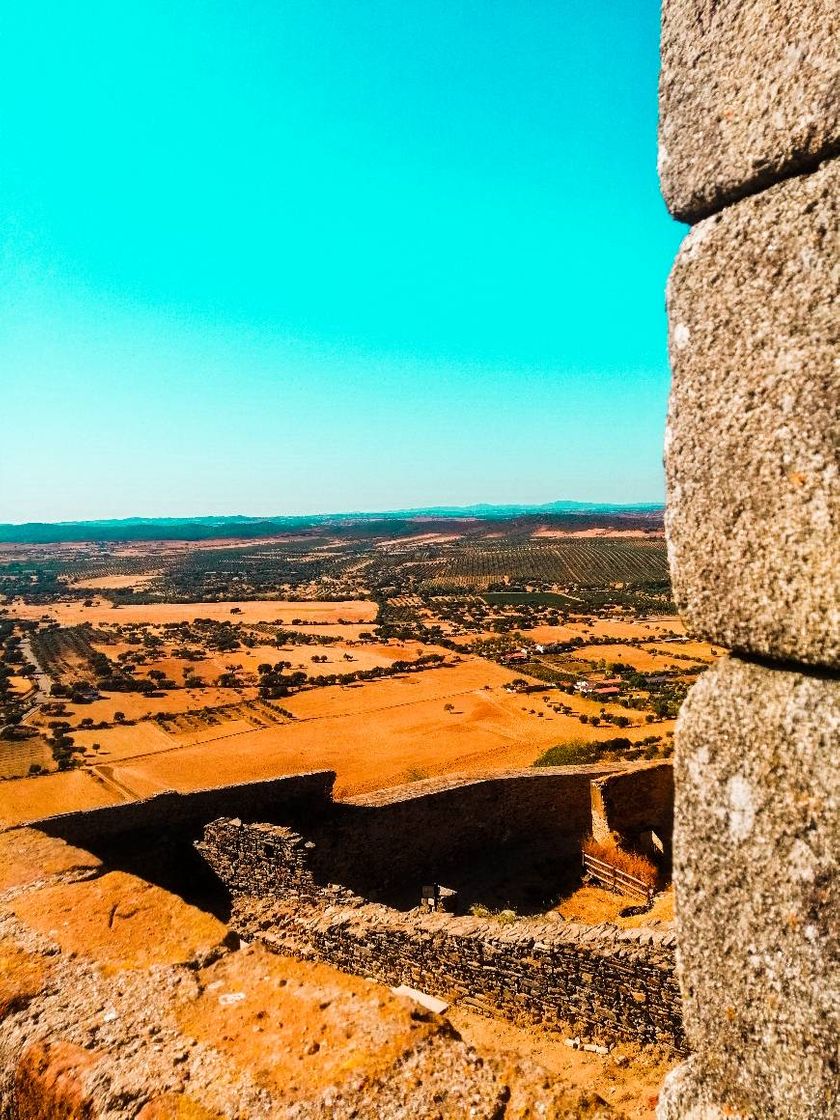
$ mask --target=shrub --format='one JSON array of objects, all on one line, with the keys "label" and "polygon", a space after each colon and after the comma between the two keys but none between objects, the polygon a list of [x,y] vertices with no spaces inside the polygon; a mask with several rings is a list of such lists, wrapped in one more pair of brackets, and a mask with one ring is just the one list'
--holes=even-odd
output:
[{"label": "shrub", "polygon": [[657,884],[659,876],[657,867],[650,859],[636,852],[629,852],[614,844],[602,843],[589,836],[582,842],[582,849],[585,853],[606,863],[615,868],[640,880],[650,888],[654,888]]},{"label": "shrub", "polygon": [[601,752],[601,744],[579,740],[573,740],[568,742],[555,745],[544,752],[532,765],[537,766],[549,766],[578,765],[598,762]]}]

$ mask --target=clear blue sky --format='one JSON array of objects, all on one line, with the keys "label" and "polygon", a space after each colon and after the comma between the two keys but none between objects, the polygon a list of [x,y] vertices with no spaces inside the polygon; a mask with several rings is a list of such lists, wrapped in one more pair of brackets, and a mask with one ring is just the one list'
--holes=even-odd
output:
[{"label": "clear blue sky", "polygon": [[32,1],[5,5],[0,26],[1,247],[0,254],[0,521],[221,513],[291,513],[455,503],[553,500],[655,501],[662,497],[661,442],[668,381],[663,288],[682,229],[666,215],[655,178],[658,0],[307,0],[87,0],[82,4]]}]

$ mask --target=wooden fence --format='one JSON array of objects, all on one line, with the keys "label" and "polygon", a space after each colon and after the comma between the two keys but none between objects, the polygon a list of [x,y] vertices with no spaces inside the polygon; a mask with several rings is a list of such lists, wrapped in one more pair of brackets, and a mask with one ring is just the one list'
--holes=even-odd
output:
[{"label": "wooden fence", "polygon": [[654,891],[648,884],[632,875],[619,869],[604,861],[585,852],[582,855],[583,868],[591,875],[598,880],[605,886],[613,891],[634,897],[640,897],[649,905],[653,897]]}]

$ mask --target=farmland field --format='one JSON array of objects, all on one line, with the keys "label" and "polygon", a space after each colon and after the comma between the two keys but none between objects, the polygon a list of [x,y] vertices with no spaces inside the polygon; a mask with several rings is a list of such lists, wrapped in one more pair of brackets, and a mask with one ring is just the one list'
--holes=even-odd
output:
[{"label": "farmland field", "polygon": [[271,600],[176,603],[156,603],[134,606],[115,606],[113,602],[100,598],[88,606],[81,600],[51,604],[42,608],[26,604],[15,604],[13,612],[16,617],[38,621],[43,615],[69,628],[84,623],[94,624],[118,622],[122,624],[130,623],[165,624],[205,618],[216,620],[248,622],[270,621],[291,624],[293,619],[299,619],[306,624],[335,624],[342,620],[353,623],[371,622],[376,618],[375,604],[366,601],[306,602]]},{"label": "farmland field", "polygon": [[338,792],[348,794],[437,774],[526,766],[557,744],[596,744],[608,760],[668,757],[675,715],[687,687],[718,651],[687,638],[671,607],[662,531],[645,525],[564,527],[518,519],[510,522],[398,523],[313,528],[263,541],[160,541],[8,546],[0,560],[0,613],[6,710],[24,715],[0,740],[0,810],[0,818],[13,820],[140,796],[167,788],[189,789],[313,769],[334,768]]}]

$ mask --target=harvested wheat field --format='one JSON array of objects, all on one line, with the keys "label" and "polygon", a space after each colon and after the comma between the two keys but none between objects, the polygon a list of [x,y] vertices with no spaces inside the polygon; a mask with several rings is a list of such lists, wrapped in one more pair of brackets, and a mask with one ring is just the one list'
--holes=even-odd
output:
[{"label": "harvested wheat field", "polygon": [[46,816],[82,809],[93,808],[118,802],[122,798],[88,770],[76,770],[0,783],[0,824],[16,824]]},{"label": "harvested wheat field", "polygon": [[[605,644],[601,645],[583,646],[575,650],[574,658],[595,663],[602,661],[609,663],[621,663],[629,665],[641,672],[653,672],[674,669],[684,670],[699,667],[705,663],[694,659],[682,660],[683,655],[676,657],[669,653],[657,651],[662,647],[647,647],[618,644]],[[712,654],[708,654],[708,663],[712,660]],[[681,647],[677,646],[674,651],[681,651]]]},{"label": "harvested wheat field", "polygon": [[[573,620],[557,625],[540,625],[520,631],[524,636],[538,643],[567,642],[577,639],[608,638],[618,642],[633,640],[651,641],[665,637],[683,637],[685,633],[681,620],[675,616],[666,616],[655,619],[627,621],[622,619],[612,619],[592,618]],[[674,648],[683,648],[680,644]]]},{"label": "harvested wheat field", "polygon": [[[512,695],[497,685],[488,690],[466,686],[457,691],[457,680],[450,680],[448,689],[430,697],[426,678],[441,678],[448,670],[438,670],[400,681],[375,682],[356,689],[326,689],[300,695],[284,702],[302,716],[296,723],[227,734],[223,723],[202,744],[125,760],[114,767],[114,777],[141,796],[163,788],[192,789],[325,768],[337,771],[336,793],[340,796],[364,792],[418,778],[448,773],[528,766],[549,746],[574,739],[600,742],[619,733],[634,742],[652,733],[650,725],[643,725],[617,732],[614,727],[583,725],[574,717],[545,713],[534,697]],[[302,704],[322,701],[329,692],[329,714],[302,715]],[[659,735],[673,728],[673,721],[656,725]]]},{"label": "harvested wheat field", "polygon": [[24,676],[12,675],[7,678],[7,686],[12,694],[19,696],[23,696],[33,690],[34,686],[33,681]]},{"label": "harvested wheat field", "polygon": [[[232,670],[242,674],[244,681],[256,684],[258,677],[258,666],[262,664],[274,665],[280,661],[290,662],[292,670],[302,670],[312,677],[361,671],[377,668],[389,668],[397,660],[414,661],[425,653],[439,651],[416,642],[372,645],[339,642],[328,645],[262,645],[230,651],[212,652],[199,661],[186,661],[172,656],[148,660],[136,670],[137,675],[148,677],[151,671],[160,671],[178,684],[187,673],[197,675],[207,684],[213,684],[221,674]],[[104,652],[113,654],[113,647],[96,646]]]},{"label": "harvested wheat field", "polygon": [[136,590],[145,588],[162,573],[158,571],[146,573],[136,574],[114,574],[71,581],[69,586],[84,590],[118,590],[128,588]]},{"label": "harvested wheat field", "polygon": [[32,766],[38,766],[47,771],[54,769],[55,765],[51,751],[46,741],[38,735],[30,738],[11,740],[0,740],[0,779],[23,777],[29,773]]},{"label": "harvested wheat field", "polygon": [[[83,749],[87,755],[85,762],[109,761],[115,758],[130,757],[138,754],[168,749],[178,745],[178,740],[166,733],[155,720],[145,720],[132,725],[117,725],[110,728],[86,730],[74,730],[73,735],[75,745]],[[96,744],[101,749],[95,750]]]},{"label": "harvested wheat field", "polygon": [[331,686],[299,693],[282,702],[298,719],[320,718],[357,713],[365,713],[432,699],[446,699],[488,686],[497,687],[515,680],[516,674],[494,663],[474,658],[466,658],[460,663],[381,680]]},{"label": "harvested wheat field", "polygon": [[88,608],[81,602],[52,603],[44,606],[15,602],[6,606],[10,614],[23,619],[40,619],[43,615],[67,627],[87,622],[94,624],[109,623],[143,623],[151,625],[192,621],[198,618],[220,621],[254,623],[260,621],[290,624],[296,618],[307,624],[370,623],[376,619],[377,604],[364,600],[350,600],[338,602],[265,600],[188,603],[157,603],[116,607],[106,599],[97,599]]},{"label": "harvested wheat field", "polygon": [[[145,696],[140,693],[108,693],[100,699],[81,705],[67,702],[67,718],[77,722],[86,716],[97,722],[114,722],[116,713],[121,711],[127,720],[141,720],[157,713],[180,713],[208,707],[216,707],[255,699],[257,691],[255,687],[229,688],[208,687],[191,689],[180,688],[161,692],[156,696]],[[36,721],[44,725],[50,717],[39,715]]]},{"label": "harvested wheat field", "polygon": [[[573,713],[577,715],[597,716],[603,711],[613,716],[623,716],[631,720],[632,725],[648,724],[646,718],[647,712],[623,706],[620,702],[603,702],[598,698],[591,699],[582,694],[576,692],[571,694],[552,692],[547,694],[549,707],[553,705],[562,705],[572,709]],[[521,697],[522,702],[529,701],[529,707],[535,707],[534,700],[538,700],[542,703],[539,696]],[[615,734],[624,734],[624,731],[616,730]],[[657,728],[662,725],[657,721]]]}]

